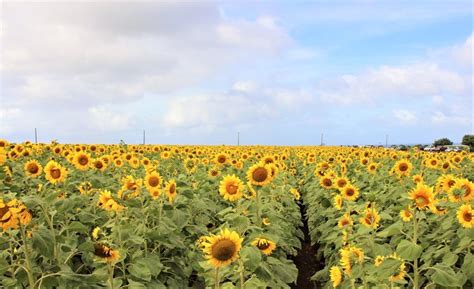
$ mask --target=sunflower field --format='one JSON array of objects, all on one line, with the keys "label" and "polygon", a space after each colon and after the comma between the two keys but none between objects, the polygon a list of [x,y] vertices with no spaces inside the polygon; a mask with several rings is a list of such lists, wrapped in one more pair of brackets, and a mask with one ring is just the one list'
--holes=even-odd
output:
[{"label": "sunflower field", "polygon": [[473,225],[472,210],[474,195],[474,155],[466,152],[432,153],[413,150],[404,152],[380,148],[316,147],[130,145],[34,144],[29,142],[17,144],[0,139],[0,283],[2,288],[297,288],[299,269],[293,258],[299,253],[306,234],[317,249],[316,258],[321,266],[314,265],[314,285],[323,288],[469,288],[474,287]]}]

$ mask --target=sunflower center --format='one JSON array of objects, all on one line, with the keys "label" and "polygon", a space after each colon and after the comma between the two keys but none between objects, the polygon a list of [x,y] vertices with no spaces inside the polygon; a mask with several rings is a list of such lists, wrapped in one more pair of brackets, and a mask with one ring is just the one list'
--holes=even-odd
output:
[{"label": "sunflower center", "polygon": [[462,189],[465,189],[465,192],[464,197],[467,197],[471,195],[471,191],[472,192],[470,187],[466,185],[464,185],[463,184]]},{"label": "sunflower center", "polygon": [[330,187],[328,186],[332,186],[332,181],[329,179],[327,178],[323,180],[323,183],[324,185]]},{"label": "sunflower center", "polygon": [[151,187],[155,187],[158,186],[160,182],[158,177],[154,176],[153,176],[149,178],[148,183]]},{"label": "sunflower center", "polygon": [[61,176],[61,170],[57,168],[54,168],[50,170],[50,173],[53,179],[59,179]]},{"label": "sunflower center", "polygon": [[5,215],[9,212],[9,207],[5,205],[3,208],[0,208],[0,220],[2,220]]},{"label": "sunflower center", "polygon": [[270,243],[266,241],[260,241],[257,245],[258,249],[262,250],[266,250],[268,247],[269,249]]},{"label": "sunflower center", "polygon": [[352,188],[350,188],[346,190],[346,195],[350,197],[354,195],[355,192],[354,191]]},{"label": "sunflower center", "polygon": [[344,218],[341,222],[341,225],[344,226],[348,225],[349,224],[349,220],[345,219]]},{"label": "sunflower center", "polygon": [[338,186],[342,188],[343,187],[348,183],[344,180],[340,180],[336,183],[338,183]]},{"label": "sunflower center", "polygon": [[399,165],[399,170],[403,172],[407,171],[408,169],[408,165],[405,163],[403,163]]},{"label": "sunflower center", "polygon": [[235,243],[231,240],[228,239],[218,240],[217,242],[212,248],[212,257],[220,261],[226,261],[232,258],[232,257],[235,253],[236,249],[236,247]]},{"label": "sunflower center", "polygon": [[103,167],[103,163],[99,161],[95,163],[95,168],[100,169],[104,168]]},{"label": "sunflower center", "polygon": [[471,222],[472,218],[472,213],[470,212],[464,212],[463,217],[463,219],[467,222]]},{"label": "sunflower center", "polygon": [[100,244],[96,245],[95,244],[95,248],[94,253],[96,256],[104,258],[109,257],[111,256],[110,251],[111,251],[107,246]]},{"label": "sunflower center", "polygon": [[80,156],[78,160],[78,162],[79,164],[84,166],[85,165],[88,163],[88,158],[85,156]]},{"label": "sunflower center", "polygon": [[169,191],[170,194],[174,194],[176,190],[176,186],[173,182],[173,184],[171,184]]},{"label": "sunflower center", "polygon": [[218,158],[218,162],[221,163],[225,163],[226,159],[224,156],[219,156]]},{"label": "sunflower center", "polygon": [[265,168],[261,167],[259,167],[254,171],[252,175],[253,179],[257,182],[262,182],[266,180],[268,176],[268,172]]},{"label": "sunflower center", "polygon": [[453,180],[449,180],[448,183],[448,187],[451,188],[455,183],[455,181]]},{"label": "sunflower center", "polygon": [[29,164],[27,168],[28,172],[32,174],[35,174],[39,171],[39,167],[34,163],[30,163],[32,164]]},{"label": "sunflower center", "polygon": [[238,190],[238,185],[237,187],[234,183],[230,183],[226,185],[226,189],[227,193],[232,195],[236,194]]},{"label": "sunflower center", "polygon": [[428,204],[428,200],[425,196],[419,195],[421,196],[416,196],[415,201],[418,206],[426,206]]}]

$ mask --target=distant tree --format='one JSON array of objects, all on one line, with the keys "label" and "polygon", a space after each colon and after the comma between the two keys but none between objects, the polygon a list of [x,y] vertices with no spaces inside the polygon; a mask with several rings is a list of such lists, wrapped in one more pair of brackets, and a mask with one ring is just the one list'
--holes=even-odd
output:
[{"label": "distant tree", "polygon": [[464,135],[463,140],[462,138],[462,143],[463,145],[467,145],[471,147],[474,147],[474,135]]},{"label": "distant tree", "polygon": [[447,138],[442,138],[437,140],[432,144],[435,146],[441,146],[452,145],[453,143],[452,141]]}]

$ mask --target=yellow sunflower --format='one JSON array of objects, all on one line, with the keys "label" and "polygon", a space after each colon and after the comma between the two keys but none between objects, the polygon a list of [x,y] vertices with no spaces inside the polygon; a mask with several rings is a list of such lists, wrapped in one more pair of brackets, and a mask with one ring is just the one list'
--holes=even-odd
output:
[{"label": "yellow sunflower", "polygon": [[406,159],[402,159],[398,161],[397,161],[392,169],[399,177],[405,176],[409,176],[413,166],[410,161],[409,161]]},{"label": "yellow sunflower", "polygon": [[207,258],[211,265],[217,268],[229,265],[238,258],[243,238],[241,238],[237,232],[224,229],[217,235],[212,235],[206,238],[202,245],[204,247],[203,251],[206,255],[205,257]]},{"label": "yellow sunflower", "polygon": [[256,238],[251,244],[252,246],[256,246],[261,252],[268,256],[276,249],[276,243],[268,239],[262,238]]},{"label": "yellow sunflower", "polygon": [[172,204],[177,195],[176,183],[174,179],[173,179],[169,181],[168,181],[165,187],[165,191],[168,198],[168,201]]},{"label": "yellow sunflower", "polygon": [[349,213],[345,213],[338,222],[338,227],[341,229],[345,228],[347,226],[352,226],[353,224],[353,220]]},{"label": "yellow sunflower", "polygon": [[341,257],[340,263],[345,273],[350,276],[352,272],[352,268],[355,263],[362,263],[364,259],[364,254],[363,250],[357,247],[353,246],[347,246],[345,247],[340,249],[340,259]]},{"label": "yellow sunflower", "polygon": [[37,176],[41,175],[43,169],[40,163],[35,160],[31,160],[27,162],[26,162],[24,166],[24,170],[27,175],[34,178],[39,177]]},{"label": "yellow sunflower", "polygon": [[244,186],[242,182],[239,178],[234,175],[227,175],[220,183],[219,192],[222,197],[226,200],[231,201],[235,201],[241,198],[243,194],[243,188]]},{"label": "yellow sunflower", "polygon": [[332,284],[333,288],[336,288],[341,284],[342,280],[342,273],[339,267],[337,266],[332,266],[330,270],[330,277]]},{"label": "yellow sunflower", "polygon": [[144,182],[145,182],[145,186],[152,197],[154,199],[158,198],[158,197],[161,193],[161,177],[158,172],[154,171],[153,172],[146,174]]},{"label": "yellow sunflower", "polygon": [[346,185],[345,187],[340,190],[343,198],[348,201],[354,201],[358,198],[359,194],[359,190],[354,186],[352,185]]},{"label": "yellow sunflower", "polygon": [[341,210],[343,205],[343,197],[339,194],[338,194],[334,196],[333,200],[333,204],[334,206],[337,210]]},{"label": "yellow sunflower", "polygon": [[73,161],[74,166],[79,170],[81,170],[83,171],[88,169],[90,165],[91,159],[89,155],[87,153],[83,152],[79,152],[74,154]]},{"label": "yellow sunflower", "polygon": [[47,180],[53,184],[57,184],[64,181],[67,176],[67,170],[58,163],[52,160],[46,164],[46,165],[44,169],[46,177]]},{"label": "yellow sunflower", "polygon": [[349,182],[348,178],[344,177],[338,177],[337,179],[336,177],[334,184],[335,182],[335,187],[339,189],[341,189],[345,187],[345,186],[350,184],[350,180]]},{"label": "yellow sunflower", "polygon": [[271,182],[271,172],[270,168],[266,165],[262,163],[257,163],[249,168],[247,172],[247,179],[252,185],[257,186],[264,186]]},{"label": "yellow sunflower", "polygon": [[322,187],[326,189],[330,189],[334,187],[334,183],[331,177],[326,175],[322,177],[321,177],[319,182]]},{"label": "yellow sunflower", "polygon": [[399,216],[400,214],[400,216],[404,222],[408,222],[413,218],[413,214],[410,208],[406,208],[402,210],[401,209]]},{"label": "yellow sunflower", "polygon": [[433,190],[432,188],[427,186],[423,183],[417,183],[416,187],[411,191],[409,193],[409,199],[414,200],[415,204],[418,209],[424,209],[430,206],[430,205],[433,201]]},{"label": "yellow sunflower", "polygon": [[460,206],[457,212],[457,218],[460,224],[465,228],[473,228],[474,224],[473,211],[470,204],[465,204],[461,206]]},{"label": "yellow sunflower", "polygon": [[381,218],[380,217],[378,212],[374,206],[373,206],[365,209],[364,216],[360,218],[359,217],[359,222],[363,225],[370,228],[377,228]]},{"label": "yellow sunflower", "polygon": [[458,202],[460,201],[467,202],[471,201],[474,197],[474,183],[470,182],[468,179],[462,178],[456,178],[455,180],[455,184],[453,185],[452,190],[448,192],[448,195],[451,202]]}]

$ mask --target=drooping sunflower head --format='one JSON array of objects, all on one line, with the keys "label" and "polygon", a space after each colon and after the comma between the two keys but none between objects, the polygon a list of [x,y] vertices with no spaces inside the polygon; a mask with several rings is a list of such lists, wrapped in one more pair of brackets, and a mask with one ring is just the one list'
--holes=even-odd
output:
[{"label": "drooping sunflower head", "polygon": [[243,193],[243,188],[244,186],[242,182],[239,178],[234,175],[228,175],[224,177],[224,178],[220,183],[219,192],[222,197],[226,200],[233,201],[235,201],[241,198]]},{"label": "drooping sunflower head", "polygon": [[429,187],[423,183],[417,183],[417,185],[413,190],[409,192],[409,198],[414,201],[415,204],[418,209],[424,209],[430,206],[430,205],[433,201],[433,188]]},{"label": "drooping sunflower head", "polygon": [[120,257],[119,251],[113,249],[102,243],[96,243],[94,246],[94,255],[99,258],[100,261],[104,261],[108,263],[113,263],[117,262]]},{"label": "drooping sunflower head", "polygon": [[271,170],[268,165],[266,165],[262,163],[257,163],[249,168],[247,172],[247,179],[252,185],[259,186],[263,186],[268,184],[271,180],[271,174],[272,174]]},{"label": "drooping sunflower head", "polygon": [[42,167],[40,163],[35,160],[29,160],[31,161],[26,162],[24,166],[24,170],[27,175],[34,178],[38,177],[42,172]]},{"label": "drooping sunflower head", "polygon": [[474,226],[473,210],[470,204],[465,204],[461,206],[460,206],[457,212],[457,218],[460,224],[465,228],[473,228]]},{"label": "drooping sunflower head", "polygon": [[341,271],[339,267],[337,266],[332,266],[330,270],[330,277],[333,287],[333,288],[337,288],[342,282],[343,276]]},{"label": "drooping sunflower head", "polygon": [[237,232],[224,229],[217,235],[212,235],[205,240],[202,244],[204,248],[203,251],[206,255],[205,257],[209,260],[210,264],[217,268],[229,265],[237,259],[238,259],[241,246],[243,240]]},{"label": "drooping sunflower head", "polygon": [[255,246],[263,253],[268,256],[272,254],[272,253],[276,248],[276,243],[271,240],[263,238],[257,238],[250,244],[254,246]]},{"label": "drooping sunflower head", "polygon": [[362,263],[364,259],[364,254],[363,250],[357,247],[353,246],[347,246],[345,247],[340,249],[340,263],[345,273],[350,276],[352,273],[352,268],[355,263]]}]

